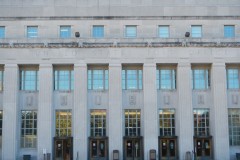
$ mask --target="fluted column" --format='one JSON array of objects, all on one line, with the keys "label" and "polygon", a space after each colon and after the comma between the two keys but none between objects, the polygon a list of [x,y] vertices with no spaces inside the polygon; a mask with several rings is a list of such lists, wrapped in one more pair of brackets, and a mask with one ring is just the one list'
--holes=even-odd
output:
[{"label": "fluted column", "polygon": [[211,106],[210,113],[210,128],[213,138],[214,146],[213,144],[214,154],[214,159],[217,160],[230,159],[229,154],[229,142],[228,127],[228,123],[227,118],[228,120],[227,100],[226,81],[226,71],[225,64],[223,63],[213,63],[212,66],[212,88],[213,102],[213,106]]},{"label": "fluted column", "polygon": [[122,146],[123,140],[122,129],[122,125],[124,122],[122,119],[122,96],[121,77],[121,72],[122,68],[120,63],[110,63],[109,66],[109,114],[108,122],[109,126],[109,154],[110,158],[108,159],[112,159],[112,154],[113,150],[119,150],[120,155],[120,159],[122,159],[122,153],[123,155]]},{"label": "fluted column", "polygon": [[53,146],[53,139],[54,127],[53,123],[55,122],[53,118],[53,107],[52,103],[53,91],[53,71],[52,64],[40,64],[39,69],[39,97],[38,118],[38,122],[37,124],[38,128],[37,132],[38,142],[38,160],[42,160],[43,158],[43,149],[47,149],[46,150],[47,153],[51,153],[51,157],[53,152],[52,150]]},{"label": "fluted column", "polygon": [[144,140],[144,151],[145,149],[144,158],[147,160],[149,157],[149,150],[154,148],[157,152],[158,150],[158,123],[158,119],[157,112],[158,114],[157,107],[157,98],[156,79],[156,64],[154,63],[145,63],[143,67],[143,82],[144,102],[144,112],[141,113],[144,113]]},{"label": "fluted column", "polygon": [[179,104],[177,110],[178,118],[176,121],[176,126],[180,132],[176,135],[178,135],[179,141],[179,156],[180,160],[184,160],[185,158],[186,152],[188,151],[192,152],[193,150],[193,119],[192,98],[191,77],[191,66],[189,62],[181,62],[178,64],[177,73],[177,84],[178,96]]},{"label": "fluted column", "polygon": [[18,117],[19,113],[18,100],[18,85],[19,79],[18,68],[17,64],[7,64],[5,65],[4,74],[4,81],[3,102],[3,122],[2,147],[2,159],[5,160],[12,160],[17,159],[17,155],[18,153],[17,149],[19,145],[18,144],[18,134],[21,131],[17,130]]},{"label": "fluted column", "polygon": [[74,150],[73,153],[74,159],[76,159],[78,153],[78,159],[81,160],[87,159],[88,153],[88,126],[86,126],[90,123],[87,123],[87,95],[87,67],[86,63],[81,62],[74,65],[74,100],[73,121],[73,141],[74,147],[73,145]]}]

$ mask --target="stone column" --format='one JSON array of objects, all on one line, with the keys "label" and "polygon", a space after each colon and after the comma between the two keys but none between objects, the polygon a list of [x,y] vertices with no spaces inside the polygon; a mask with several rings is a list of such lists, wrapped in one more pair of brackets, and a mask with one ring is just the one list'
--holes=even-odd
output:
[{"label": "stone column", "polygon": [[192,101],[192,97],[191,76],[191,66],[189,62],[181,62],[178,64],[177,73],[177,82],[178,98],[179,104],[177,110],[176,108],[176,112],[178,119],[176,119],[176,126],[178,129],[179,133],[177,133],[179,141],[178,140],[179,154],[179,159],[185,159],[186,152],[188,151],[192,152],[194,148],[193,147],[193,116]]},{"label": "stone column", "polygon": [[37,140],[38,146],[38,160],[42,160],[43,158],[43,149],[46,149],[46,152],[49,153],[53,154],[53,140],[54,126],[56,125],[53,125],[55,121],[53,118],[53,107],[52,103],[53,91],[53,69],[52,64],[40,64],[39,69],[39,100],[38,115],[37,132],[38,142]]},{"label": "stone column", "polygon": [[73,152],[74,160],[76,159],[78,154],[78,160],[82,160],[87,159],[88,155],[88,128],[87,109],[87,66],[85,63],[81,62],[82,63],[75,64],[74,67],[74,102],[73,117],[72,122],[73,120],[73,146],[74,150]]},{"label": "stone column", "polygon": [[120,63],[110,63],[109,66],[109,101],[108,120],[107,120],[109,128],[109,159],[112,159],[112,156],[113,150],[119,150],[120,158],[121,160],[122,158],[123,152],[122,147],[123,141],[122,128],[124,121],[125,120],[122,120],[123,115],[122,114],[122,96],[121,77],[121,73],[122,69]]},{"label": "stone column", "polygon": [[18,142],[19,137],[18,137],[20,130],[18,130],[18,115],[20,115],[18,107],[18,93],[19,87],[18,89],[19,76],[18,72],[19,73],[17,64],[7,64],[5,65],[4,74],[4,81],[3,102],[3,127],[2,132],[3,130],[2,139],[2,159],[5,160],[12,160],[17,159],[18,153],[17,149],[19,145]]},{"label": "stone column", "polygon": [[143,119],[144,125],[144,151],[145,151],[144,155],[144,159],[149,159],[149,150],[154,149],[158,152],[158,118],[157,113],[158,115],[157,106],[157,97],[156,78],[156,64],[154,63],[145,63],[143,67],[143,82],[144,102],[144,109],[142,112],[144,120]]},{"label": "stone column", "polygon": [[227,100],[226,79],[226,71],[225,64],[223,63],[213,63],[212,66],[212,87],[213,106],[211,106],[210,111],[210,132],[213,137],[213,141],[214,159],[217,160],[230,159],[229,154],[229,145],[228,124],[228,119]]}]

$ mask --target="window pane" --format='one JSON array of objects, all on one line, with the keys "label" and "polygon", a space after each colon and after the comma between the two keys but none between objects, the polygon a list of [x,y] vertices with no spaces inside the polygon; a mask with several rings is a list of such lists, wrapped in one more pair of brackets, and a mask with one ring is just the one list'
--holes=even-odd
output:
[{"label": "window pane", "polygon": [[104,37],[104,26],[93,26],[92,36],[95,38],[100,38]]},{"label": "window pane", "polygon": [[159,37],[164,38],[168,38],[169,36],[169,26],[159,26]]},{"label": "window pane", "polygon": [[225,25],[224,28],[224,37],[227,38],[231,38],[235,37],[235,26],[231,25]]},{"label": "window pane", "polygon": [[71,27],[69,26],[60,26],[60,38],[70,38],[71,36]]},{"label": "window pane", "polygon": [[142,70],[122,70],[122,89],[142,89]]},{"label": "window pane", "polygon": [[21,79],[20,85],[21,83],[20,89],[23,90],[28,90],[33,91],[38,90],[38,71],[36,70],[21,70],[21,76],[20,81]]},{"label": "window pane", "polygon": [[4,26],[0,26],[0,38],[5,38],[5,27]]},{"label": "window pane", "polygon": [[0,91],[3,91],[3,72],[4,71],[0,70]]},{"label": "window pane", "polygon": [[135,26],[126,26],[125,29],[125,37],[136,37],[137,35],[137,27]]},{"label": "window pane", "polygon": [[239,89],[239,70],[237,69],[228,69],[227,72],[227,77],[228,89]]},{"label": "window pane", "polygon": [[108,88],[108,70],[100,69],[97,69],[93,70],[88,70],[88,89],[99,90],[109,89]]},{"label": "window pane", "polygon": [[210,83],[208,70],[202,69],[195,69],[191,72],[193,72],[193,89],[208,89],[209,85],[210,86],[209,82]]},{"label": "window pane", "polygon": [[194,131],[195,131],[194,135],[197,136],[208,136],[210,135],[209,130],[209,109],[195,109],[193,110],[194,122]]},{"label": "window pane", "polygon": [[56,110],[56,123],[55,127],[56,125],[55,131],[56,136],[61,136],[59,137],[66,136],[71,136],[71,131],[72,127],[71,110]]},{"label": "window pane", "polygon": [[231,146],[233,146],[240,145],[240,109],[228,109],[228,114],[229,130],[229,141]]},{"label": "window pane", "polygon": [[140,131],[141,125],[141,117],[140,110],[125,110],[125,136],[139,136],[141,135]]},{"label": "window pane", "polygon": [[36,26],[28,26],[27,29],[27,38],[36,38],[38,35],[38,27]]},{"label": "window pane", "polygon": [[192,37],[197,38],[203,37],[202,36],[202,26],[191,26],[191,31]]},{"label": "window pane", "polygon": [[54,73],[54,80],[55,86],[54,84],[55,90],[73,90],[74,88],[74,74],[73,70],[55,70]]},{"label": "window pane", "polygon": [[174,119],[175,110],[173,109],[162,109],[160,110],[159,111],[159,126],[160,136],[175,136],[175,117]]},{"label": "window pane", "polygon": [[91,120],[90,126],[91,136],[106,136],[106,110],[92,110],[90,114]]}]

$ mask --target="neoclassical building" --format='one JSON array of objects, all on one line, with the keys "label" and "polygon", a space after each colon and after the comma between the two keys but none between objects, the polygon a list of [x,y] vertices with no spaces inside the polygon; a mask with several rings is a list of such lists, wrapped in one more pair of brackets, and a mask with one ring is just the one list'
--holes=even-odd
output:
[{"label": "neoclassical building", "polygon": [[0,159],[5,160],[20,160],[24,159],[41,160],[180,160],[200,159],[209,160],[236,160],[236,153],[240,152],[240,2],[236,0],[221,1],[217,0],[206,1],[186,0],[62,0],[0,0]]}]

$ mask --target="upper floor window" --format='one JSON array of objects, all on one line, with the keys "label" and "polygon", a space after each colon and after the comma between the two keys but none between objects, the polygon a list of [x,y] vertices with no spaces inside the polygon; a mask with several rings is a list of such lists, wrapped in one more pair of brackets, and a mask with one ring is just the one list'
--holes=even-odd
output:
[{"label": "upper floor window", "polygon": [[4,71],[2,70],[0,70],[0,91],[3,91],[3,77]]},{"label": "upper floor window", "polygon": [[74,88],[74,71],[71,69],[55,69],[54,72],[54,90],[73,90]]},{"label": "upper floor window", "polygon": [[200,25],[192,25],[191,28],[191,34],[193,38],[201,38],[202,36],[202,26]]},{"label": "upper floor window", "polygon": [[60,38],[71,38],[71,26],[60,26]]},{"label": "upper floor window", "polygon": [[5,26],[0,26],[0,38],[5,38]]},{"label": "upper floor window", "polygon": [[158,30],[158,34],[160,35],[157,35],[161,38],[169,38],[169,26],[165,25],[161,25],[163,26],[159,26]]},{"label": "upper floor window", "polygon": [[210,85],[209,70],[205,69],[193,69],[192,72],[192,84],[193,89],[207,89],[211,86]]},{"label": "upper floor window", "polygon": [[225,25],[224,28],[224,37],[227,38],[231,38],[235,37],[235,26],[233,25]]},{"label": "upper floor window", "polygon": [[107,90],[108,88],[108,70],[106,69],[99,69],[91,68],[89,69],[88,70],[88,89],[91,90]]},{"label": "upper floor window", "polygon": [[159,110],[159,122],[160,132],[160,136],[175,136],[175,110],[173,109],[163,109]]},{"label": "upper floor window", "polygon": [[142,70],[140,69],[123,69],[122,72],[122,89],[128,89],[126,90],[130,89],[128,90],[135,89],[142,89],[142,76],[143,78]]},{"label": "upper floor window", "polygon": [[61,137],[70,136],[68,137],[72,136],[72,115],[71,110],[56,110],[56,116],[55,114],[56,122],[56,126],[55,126],[56,128],[55,133],[57,137]]},{"label": "upper floor window", "polygon": [[157,89],[167,89],[169,90],[176,89],[176,71],[173,69],[157,69]]},{"label": "upper floor window", "polygon": [[104,36],[104,26],[102,25],[94,25],[92,29],[92,37],[97,38],[103,38]]},{"label": "upper floor window", "polygon": [[20,70],[20,90],[36,91],[38,90],[38,70],[36,69],[26,69],[24,68]]},{"label": "upper floor window", "polygon": [[128,109],[130,110],[125,110],[125,136],[140,136],[141,134],[141,115],[140,110],[136,110],[130,109],[132,110]]},{"label": "upper floor window", "polygon": [[91,126],[90,124],[91,132],[91,136],[95,136],[93,137],[100,136],[106,136],[106,110],[91,110]]},{"label": "upper floor window", "polygon": [[239,89],[240,80],[239,69],[235,68],[228,68],[227,71],[227,85],[228,89]]},{"label": "upper floor window", "polygon": [[137,26],[135,25],[129,25],[125,26],[125,37],[130,38],[138,37],[137,36]]},{"label": "upper floor window", "polygon": [[194,135],[197,136],[208,136],[210,135],[209,131],[210,133],[209,126],[209,109],[195,109],[193,110],[194,118]]},{"label": "upper floor window", "polygon": [[21,147],[24,148],[36,148],[37,146],[37,111],[33,111],[29,110],[27,111],[22,111],[21,114],[22,112],[21,133]]},{"label": "upper floor window", "polygon": [[235,146],[240,145],[240,109],[235,109],[236,108],[232,109],[228,109],[228,115],[229,131],[229,141],[231,146]]},{"label": "upper floor window", "polygon": [[34,38],[38,37],[38,27],[36,26],[27,26],[27,38]]}]

